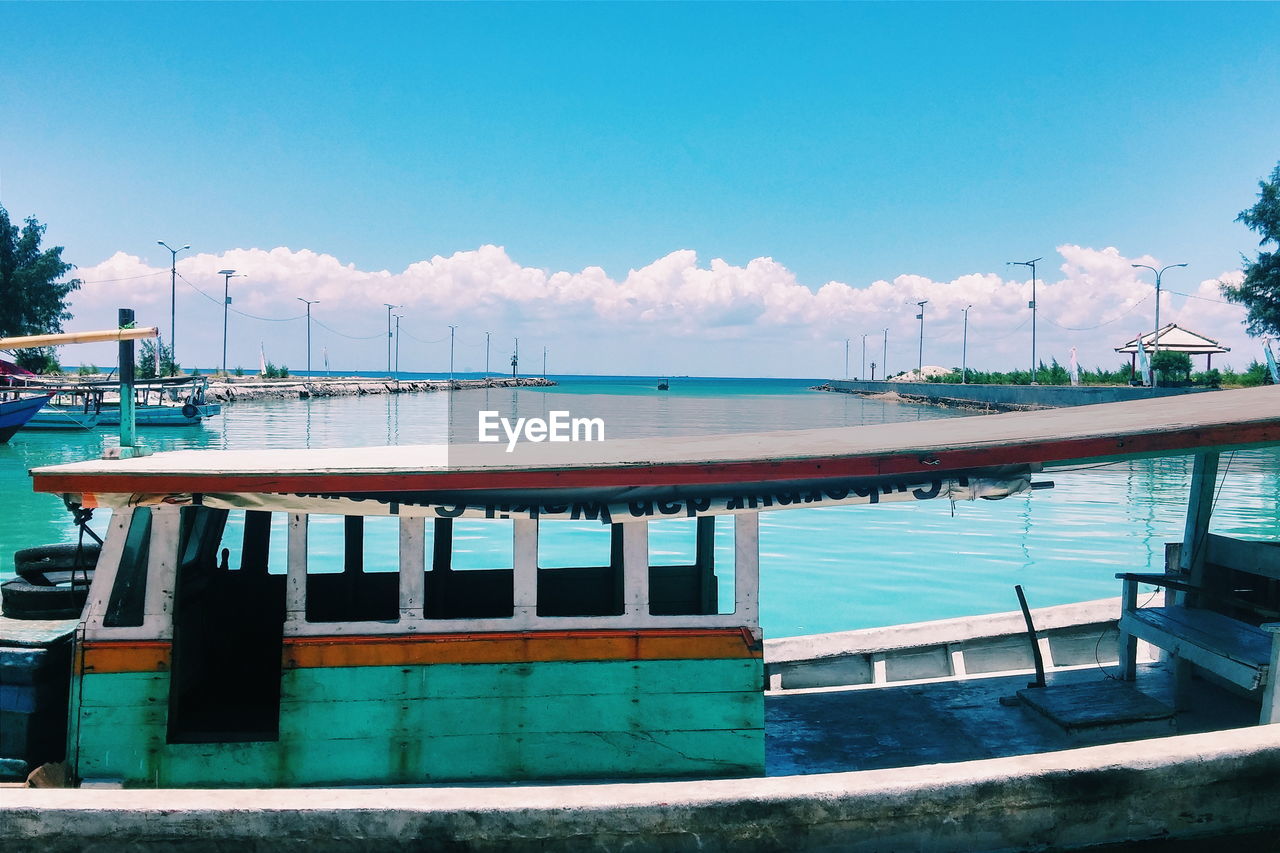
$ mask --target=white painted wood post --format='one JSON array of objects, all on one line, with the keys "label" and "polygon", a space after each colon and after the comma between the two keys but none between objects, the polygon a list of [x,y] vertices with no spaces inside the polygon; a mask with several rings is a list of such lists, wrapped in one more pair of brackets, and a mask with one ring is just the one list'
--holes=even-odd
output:
[{"label": "white painted wood post", "polygon": [[425,604],[425,519],[421,517],[401,517],[399,527],[399,601],[400,621],[404,622],[422,618]]},{"label": "white painted wood post", "polygon": [[89,605],[86,611],[87,634],[91,636],[101,627],[119,571],[124,546],[135,510],[132,506],[113,510],[90,589]]},{"label": "white painted wood post", "polygon": [[289,518],[287,561],[287,570],[286,623],[302,623],[306,621],[307,539],[308,514],[290,513]]},{"label": "white painted wood post", "polygon": [[150,635],[158,639],[172,639],[172,614],[176,575],[180,526],[180,506],[157,506],[151,508],[152,515],[144,608],[144,627]]},{"label": "white painted wood post", "polygon": [[624,614],[629,617],[647,618],[648,613],[649,558],[648,521],[631,521],[622,523],[624,587],[623,591],[624,607]]},{"label": "white painted wood post", "polygon": [[735,578],[735,614],[739,615],[744,626],[755,627],[759,625],[758,606],[759,562],[759,513],[734,514]]},{"label": "white painted wood post", "polygon": [[514,625],[531,627],[537,618],[537,599],[538,521],[530,519],[516,519],[513,523],[513,581]]}]

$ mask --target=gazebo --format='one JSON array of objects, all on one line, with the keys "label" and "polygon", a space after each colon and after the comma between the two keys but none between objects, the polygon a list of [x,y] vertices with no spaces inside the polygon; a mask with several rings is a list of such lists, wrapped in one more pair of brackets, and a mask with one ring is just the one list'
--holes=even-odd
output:
[{"label": "gazebo", "polygon": [[1131,354],[1131,370],[1136,371],[1136,358],[1140,341],[1144,352],[1153,353],[1157,348],[1161,351],[1181,352],[1190,355],[1198,355],[1202,354],[1206,356],[1206,371],[1211,369],[1212,354],[1230,352],[1230,347],[1224,347],[1214,340],[1171,323],[1161,328],[1158,333],[1149,333],[1133,339],[1122,346],[1115,348],[1115,352]]}]

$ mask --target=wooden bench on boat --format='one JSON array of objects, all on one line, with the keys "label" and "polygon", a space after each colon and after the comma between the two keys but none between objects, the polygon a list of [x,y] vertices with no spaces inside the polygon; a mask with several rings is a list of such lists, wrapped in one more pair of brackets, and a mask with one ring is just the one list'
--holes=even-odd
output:
[{"label": "wooden bench on boat", "polygon": [[[1189,674],[1188,663],[1252,693],[1262,692],[1261,724],[1280,722],[1273,674],[1280,666],[1280,622],[1266,622],[1280,617],[1273,605],[1280,582],[1280,544],[1240,540],[1207,533],[1202,555],[1188,555],[1192,573],[1141,574],[1124,572],[1116,577],[1123,580],[1122,613],[1119,625],[1122,678],[1132,681],[1136,675],[1136,639],[1141,639],[1168,652],[1179,665],[1179,705],[1184,703]],[[1155,585],[1169,590],[1171,600],[1163,607],[1138,607],[1138,584]],[[1183,548],[1170,549],[1170,569],[1178,568]]]}]

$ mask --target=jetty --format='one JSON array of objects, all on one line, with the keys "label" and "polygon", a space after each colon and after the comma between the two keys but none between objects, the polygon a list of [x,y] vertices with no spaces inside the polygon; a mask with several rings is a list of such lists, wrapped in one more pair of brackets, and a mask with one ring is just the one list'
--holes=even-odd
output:
[{"label": "jetty", "polygon": [[1117,402],[1124,402],[1199,393],[1215,389],[1203,387],[1183,387],[1016,385],[970,384],[882,380],[830,380],[813,390],[854,394],[871,397],[888,397],[906,402],[976,409],[993,412],[1025,411]]},{"label": "jetty", "polygon": [[328,397],[433,392],[449,390],[462,390],[492,388],[547,387],[556,385],[555,381],[534,377],[492,377],[484,379],[422,379],[400,380],[390,377],[316,377],[312,376],[271,379],[258,376],[248,377],[219,377],[210,379],[206,394],[208,401],[229,402],[263,399],[305,399],[317,397]]}]

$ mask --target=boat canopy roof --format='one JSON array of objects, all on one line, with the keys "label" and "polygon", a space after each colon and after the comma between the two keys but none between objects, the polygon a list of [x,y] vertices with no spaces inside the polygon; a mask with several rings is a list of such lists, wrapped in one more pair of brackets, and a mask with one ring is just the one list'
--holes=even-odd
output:
[{"label": "boat canopy roof", "polygon": [[522,443],[510,454],[504,445],[437,445],[295,450],[185,450],[128,459],[102,459],[38,468],[31,471],[36,491],[67,494],[144,495],[219,493],[250,494],[365,494],[399,492],[436,493],[484,490],[516,498],[521,494],[555,494],[581,499],[637,488],[779,486],[857,478],[940,476],[1021,466],[1044,467],[1280,444],[1280,387],[1263,387],[1049,410],[853,427],[742,434],[558,443]]}]

